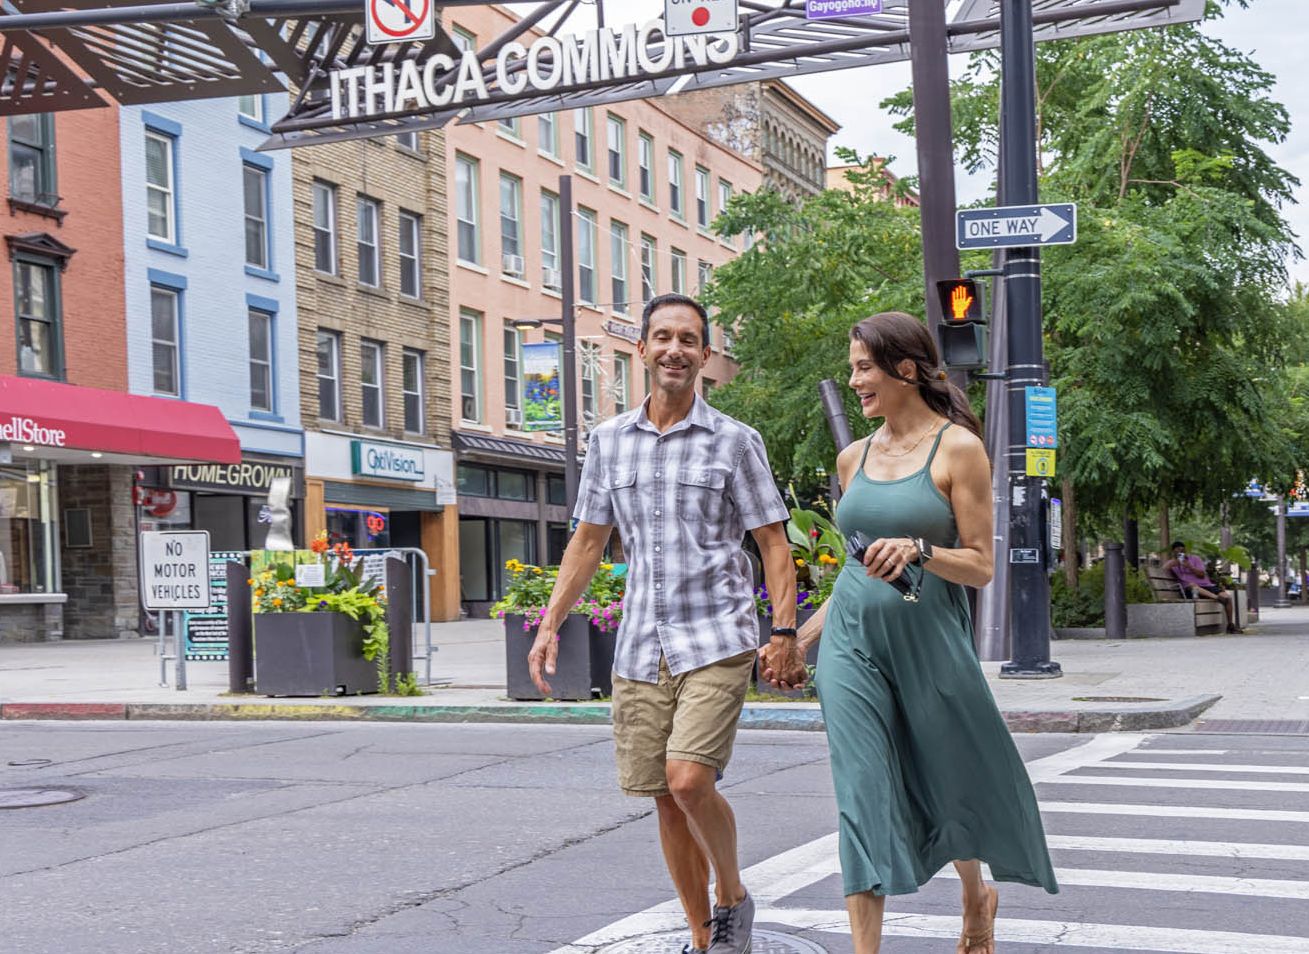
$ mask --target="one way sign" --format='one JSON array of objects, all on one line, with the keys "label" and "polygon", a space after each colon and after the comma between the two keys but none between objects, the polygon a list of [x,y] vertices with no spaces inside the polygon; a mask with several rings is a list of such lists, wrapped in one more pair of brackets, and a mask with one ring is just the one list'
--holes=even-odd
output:
[{"label": "one way sign", "polygon": [[1069,203],[1034,206],[1020,206],[959,210],[956,214],[956,245],[958,249],[999,248],[1071,244],[1076,242],[1077,232],[1076,204]]}]

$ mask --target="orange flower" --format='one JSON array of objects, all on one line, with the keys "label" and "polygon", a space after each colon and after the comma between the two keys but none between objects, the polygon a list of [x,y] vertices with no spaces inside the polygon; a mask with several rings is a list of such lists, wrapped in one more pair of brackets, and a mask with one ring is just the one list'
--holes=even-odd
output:
[{"label": "orange flower", "polygon": [[260,598],[264,596],[265,591],[262,587],[255,590],[255,596]]},{"label": "orange flower", "polygon": [[283,604],[283,600],[279,598],[273,598],[272,603],[275,607],[279,607]]},{"label": "orange flower", "polygon": [[255,582],[253,578],[251,578],[247,580],[247,584],[253,586]]},{"label": "orange flower", "polygon": [[315,553],[320,555],[324,553],[328,550],[328,535],[326,530],[319,533],[310,544],[310,549]]}]

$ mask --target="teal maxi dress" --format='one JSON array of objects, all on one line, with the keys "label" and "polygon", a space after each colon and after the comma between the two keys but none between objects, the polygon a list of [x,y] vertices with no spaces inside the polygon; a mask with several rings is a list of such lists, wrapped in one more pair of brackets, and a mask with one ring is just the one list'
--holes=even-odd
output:
[{"label": "teal maxi dress", "polygon": [[[839,819],[839,849],[845,895],[868,891],[881,895],[913,893],[953,859],[986,861],[997,880],[1020,882],[1058,892],[1030,779],[991,694],[973,649],[971,620],[963,587],[912,567],[905,572],[921,579],[920,602],[909,603],[886,581],[868,577],[863,567],[849,560],[835,583],[820,641],[816,682],[827,732]],[[869,445],[835,515],[843,534],[859,530],[872,537],[921,537],[935,546],[958,547],[953,509],[930,478],[930,466],[942,440],[939,433],[922,470],[896,481],[874,481],[863,474]]]}]

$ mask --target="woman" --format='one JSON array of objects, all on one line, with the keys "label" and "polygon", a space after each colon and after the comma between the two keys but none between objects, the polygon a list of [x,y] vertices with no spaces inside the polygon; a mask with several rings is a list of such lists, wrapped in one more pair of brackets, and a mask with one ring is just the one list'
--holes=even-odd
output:
[{"label": "woman", "polygon": [[[873,954],[879,950],[885,895],[914,892],[952,860],[963,886],[963,927],[956,954],[994,954],[993,929],[999,894],[982,879],[980,861],[987,861],[995,878],[1057,890],[1032,786],[974,655],[969,610],[962,585],[984,586],[993,575],[990,464],[964,395],[946,382],[931,336],[921,322],[905,313],[878,313],[853,327],[850,343],[851,382],[866,417],[884,419],[872,437],[848,446],[837,459],[843,494],[835,516],[843,534],[861,531],[870,541],[861,566],[849,558],[827,604],[800,629],[793,656],[779,640],[765,650],[764,677],[781,686],[803,680],[803,653],[821,634],[816,681],[827,731],[839,816],[840,861],[856,954]],[[887,581],[906,580],[919,601],[910,602]]]}]

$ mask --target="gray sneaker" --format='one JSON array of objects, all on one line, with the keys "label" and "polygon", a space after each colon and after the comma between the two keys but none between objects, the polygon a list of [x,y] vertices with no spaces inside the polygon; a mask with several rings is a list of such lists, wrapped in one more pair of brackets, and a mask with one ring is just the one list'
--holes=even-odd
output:
[{"label": "gray sneaker", "polygon": [[685,944],[683,948],[681,954],[707,954],[707,951],[704,949],[693,947],[689,944]]},{"label": "gray sneaker", "polygon": [[742,901],[731,907],[715,906],[711,923],[711,942],[707,954],[750,954],[752,947],[752,930],[755,913],[755,905],[748,893]]}]

